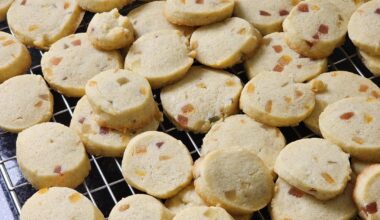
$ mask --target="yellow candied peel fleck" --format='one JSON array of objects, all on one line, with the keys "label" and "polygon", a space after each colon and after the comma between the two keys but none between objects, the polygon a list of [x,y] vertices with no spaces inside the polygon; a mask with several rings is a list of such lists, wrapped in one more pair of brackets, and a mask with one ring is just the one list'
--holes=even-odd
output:
[{"label": "yellow candied peel fleck", "polygon": [[248,93],[253,93],[255,89],[254,85],[252,84],[254,83],[250,83],[249,85],[248,83],[247,90]]},{"label": "yellow candied peel fleck", "polygon": [[37,192],[37,193],[41,195],[45,193],[50,189],[46,188],[43,188],[41,189]]},{"label": "yellow candied peel fleck", "polygon": [[335,182],[335,181],[328,173],[324,172],[322,172],[321,175],[327,183],[332,184],[336,183]]},{"label": "yellow candied peel fleck", "polygon": [[317,5],[312,5],[311,8],[311,10],[316,11],[317,11],[321,8]]},{"label": "yellow candied peel fleck", "polygon": [[135,174],[141,177],[144,177],[146,174],[145,170],[143,170],[138,168],[135,170]]},{"label": "yellow candied peel fleck", "polygon": [[366,113],[364,115],[364,120],[366,124],[368,124],[372,122],[373,121],[373,117],[370,115]]},{"label": "yellow candied peel fleck", "polygon": [[119,208],[118,210],[121,212],[125,211],[130,208],[130,205],[128,204],[122,204]]},{"label": "yellow candied peel fleck", "polygon": [[33,31],[38,29],[38,25],[30,25],[28,29],[29,31]]},{"label": "yellow candied peel fleck", "polygon": [[74,203],[79,201],[81,199],[81,195],[78,193],[74,193],[70,195],[69,198],[70,202]]}]

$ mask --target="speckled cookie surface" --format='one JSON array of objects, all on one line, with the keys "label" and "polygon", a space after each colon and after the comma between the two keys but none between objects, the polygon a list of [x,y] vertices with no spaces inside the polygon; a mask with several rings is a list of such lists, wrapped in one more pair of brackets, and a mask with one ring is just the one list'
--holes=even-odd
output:
[{"label": "speckled cookie surface", "polygon": [[210,129],[212,124],[218,120],[238,112],[238,101],[242,85],[239,78],[227,72],[219,70],[215,70],[198,66],[192,67],[184,78],[178,82],[162,89],[161,94],[161,99],[164,110],[167,114],[172,122],[179,128],[184,130],[188,130],[201,133],[205,133]]},{"label": "speckled cookie surface", "polygon": [[15,0],[0,0],[0,21],[2,21],[6,19],[6,14],[9,8],[13,2]]},{"label": "speckled cookie surface", "polygon": [[94,13],[103,12],[109,11],[115,8],[120,9],[124,6],[133,1],[129,0],[76,0],[79,6],[84,9],[84,10],[89,11]]},{"label": "speckled cookie surface", "polygon": [[358,7],[359,7],[364,3],[368,1],[369,0],[329,0],[329,2],[333,3],[338,9],[342,11],[344,16],[349,20],[352,15]]},{"label": "speckled cookie surface", "polygon": [[51,87],[61,93],[67,96],[82,97],[85,93],[85,85],[89,79],[103,71],[111,69],[122,68],[122,58],[118,51],[102,51],[95,48],[91,43],[86,33],[79,33],[64,38],[53,44],[49,51],[44,54],[41,60],[41,65],[44,77]]},{"label": "speckled cookie surface", "polygon": [[[264,37],[260,46],[252,57],[250,58],[244,63],[248,78],[252,78],[261,72],[266,71],[275,71],[289,76],[294,79],[295,82],[303,82],[311,79],[324,72],[327,68],[327,59],[319,59],[317,60],[302,56],[290,48],[286,43],[284,33],[273,33]],[[283,58],[287,56],[289,57],[289,62],[282,62]]]},{"label": "speckled cookie surface", "polygon": [[380,76],[380,56],[372,55],[369,54],[363,51],[360,50],[358,51],[361,59],[363,63],[370,71],[372,73],[376,76]]},{"label": "speckled cookie surface", "polygon": [[173,197],[166,200],[165,202],[165,206],[176,215],[185,209],[190,207],[201,206],[207,206],[207,204],[195,191],[194,185],[192,183],[186,187]]},{"label": "speckled cookie surface", "polygon": [[10,28],[18,39],[23,43],[27,45],[43,49],[48,49],[50,45],[62,38],[75,32],[83,17],[84,13],[77,4],[75,0],[15,0],[11,6],[7,14],[7,21]]},{"label": "speckled cookie surface", "polygon": [[253,54],[261,39],[261,33],[249,23],[243,19],[236,17],[232,17],[220,22],[198,28],[193,33],[190,40],[190,46],[196,50],[196,59],[204,65],[216,68],[227,68],[241,62],[249,56]]},{"label": "speckled cookie surface", "polygon": [[235,219],[222,208],[218,207],[211,207],[201,206],[199,207],[190,207],[183,210],[176,215],[173,219],[174,220],[191,220],[195,219],[200,220],[211,220],[215,219],[220,220],[233,220]]},{"label": "speckled cookie surface", "polygon": [[53,113],[53,104],[54,102],[53,97],[42,77],[38,75],[22,75],[20,76],[16,76],[0,84],[0,106],[1,110],[0,119],[0,127],[5,130],[13,132],[19,132],[29,127],[42,122],[49,121]]},{"label": "speckled cookie surface", "polygon": [[104,220],[104,217],[100,210],[93,205],[90,200],[78,192],[72,189],[63,187],[53,187],[49,188],[45,188],[38,191],[31,197],[28,199],[22,208],[20,215],[20,220],[30,220],[65,219],[75,219],[98,220]]},{"label": "speckled cookie surface", "polygon": [[16,149],[17,161],[24,176],[32,185],[38,189],[54,186],[62,186],[74,188],[83,182],[90,170],[90,162],[88,158],[84,147],[78,135],[71,129],[61,124],[57,123],[48,122],[33,126],[21,132],[17,138]]},{"label": "speckled cookie surface", "polygon": [[320,200],[330,200],[343,192],[350,177],[351,171],[349,159],[349,155],[343,152],[338,146],[327,140],[318,138],[312,138],[310,139],[303,139],[295,141],[289,144],[282,150],[277,158],[275,165],[275,172],[283,179],[290,184]]},{"label": "speckled cookie surface", "polygon": [[29,52],[26,47],[11,35],[5,32],[0,32],[0,58],[1,56],[0,63],[0,83],[14,76],[19,75],[27,71],[31,64],[31,58]]}]

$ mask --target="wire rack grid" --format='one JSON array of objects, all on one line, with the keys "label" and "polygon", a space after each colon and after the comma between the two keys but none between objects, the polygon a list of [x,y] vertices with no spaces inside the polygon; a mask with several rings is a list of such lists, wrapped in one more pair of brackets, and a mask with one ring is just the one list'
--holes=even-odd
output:
[{"label": "wire rack grid", "polygon": [[[108,216],[113,206],[123,197],[141,192],[135,189],[125,182],[121,173],[121,158],[115,158],[97,157],[89,154],[92,169],[85,182],[76,189],[86,196],[102,211],[105,216]],[[23,177],[17,164],[17,159],[15,155],[15,141],[18,135],[0,130],[0,185],[6,198],[10,211],[16,220],[19,215],[22,206],[28,198],[36,192],[31,186]],[[358,56],[355,48],[348,39],[342,47],[337,48],[329,59],[329,70],[341,70],[350,71],[372,80],[378,85],[380,85],[380,78],[376,78],[363,65]],[[159,130],[165,132],[182,141],[188,148],[194,160],[199,158],[202,141],[204,135],[191,133],[177,130],[164,115],[164,121],[160,125]],[[69,125],[74,108],[78,99],[66,97],[52,90],[55,103],[52,121],[64,124]],[[286,138],[288,143],[298,139],[316,136],[302,124],[298,125],[300,126],[280,128]],[[29,49],[32,56],[32,65],[30,69],[30,74],[42,74],[41,70],[40,61],[43,51],[32,49]],[[227,70],[233,73],[240,77],[243,83],[247,82],[243,66],[239,65]],[[88,24],[93,15],[87,12],[77,32],[85,32]],[[253,219],[259,219],[261,220],[270,219],[267,208],[254,213]],[[144,2],[138,1],[132,5],[125,8],[120,12],[125,14]],[[5,21],[0,24],[0,31],[12,33]],[[159,91],[154,91],[156,100],[161,108],[161,104],[159,98]]]}]

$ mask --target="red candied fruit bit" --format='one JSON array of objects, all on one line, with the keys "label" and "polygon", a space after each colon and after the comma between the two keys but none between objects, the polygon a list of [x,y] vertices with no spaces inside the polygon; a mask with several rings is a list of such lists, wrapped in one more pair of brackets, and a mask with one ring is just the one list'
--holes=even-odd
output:
[{"label": "red candied fruit bit", "polygon": [[178,115],[177,118],[177,122],[178,120],[179,124],[183,126],[187,126],[188,122],[188,118],[182,115]]},{"label": "red candied fruit bit", "polygon": [[73,41],[70,43],[74,46],[80,46],[81,45],[81,41],[82,40],[78,39]]},{"label": "red candied fruit bit", "polygon": [[259,11],[261,16],[270,16],[272,15],[268,12],[263,10],[261,10]]},{"label": "red candied fruit bit", "polygon": [[204,2],[204,0],[195,0],[195,3],[198,4],[203,4]]},{"label": "red candied fruit bit", "polygon": [[377,8],[375,11],[376,14],[380,14],[380,8]]},{"label": "red candied fruit bit", "polygon": [[289,194],[298,198],[301,198],[304,194],[304,192],[295,187],[293,187],[289,189],[288,194]]},{"label": "red candied fruit bit", "polygon": [[299,4],[298,7],[297,7],[300,12],[309,12],[309,9],[308,4],[302,3],[304,4]]},{"label": "red candied fruit bit", "polygon": [[63,58],[61,57],[53,57],[50,61],[52,65],[59,65]]},{"label": "red candied fruit bit", "polygon": [[158,148],[162,148],[160,147],[165,143],[163,142],[157,142],[156,145]]},{"label": "red candied fruit bit", "polygon": [[377,211],[377,203],[375,202],[373,202],[368,204],[364,207],[364,211],[369,214],[375,214]]},{"label": "red candied fruit bit", "polygon": [[25,5],[27,1],[28,0],[22,0],[21,5]]},{"label": "red candied fruit bit", "polygon": [[321,39],[319,38],[319,34],[317,32],[312,38],[316,40],[317,40]]},{"label": "red candied fruit bit", "polygon": [[60,175],[63,175],[62,171],[62,167],[59,165],[55,167],[53,172]]},{"label": "red candied fruit bit", "polygon": [[347,112],[343,114],[339,117],[343,120],[347,120],[351,118],[354,114],[353,112]]},{"label": "red candied fruit bit", "polygon": [[83,124],[84,120],[85,122],[85,117],[82,117],[77,121],[81,124]]},{"label": "red candied fruit bit", "polygon": [[281,45],[273,45],[272,47],[276,53],[279,53],[283,51],[281,50],[283,50]]},{"label": "red candied fruit bit", "polygon": [[279,13],[280,16],[285,16],[289,14],[290,13],[286,10],[280,10]]},{"label": "red candied fruit bit", "polygon": [[110,131],[110,129],[105,127],[100,127],[99,132],[101,135],[105,135],[109,133]]},{"label": "red candied fruit bit", "polygon": [[327,34],[329,30],[329,27],[327,25],[323,24],[322,23],[319,27],[318,31],[323,34]]}]

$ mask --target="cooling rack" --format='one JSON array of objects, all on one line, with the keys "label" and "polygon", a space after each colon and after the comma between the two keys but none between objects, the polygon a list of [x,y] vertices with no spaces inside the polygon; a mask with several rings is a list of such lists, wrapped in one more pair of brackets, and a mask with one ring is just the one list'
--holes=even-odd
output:
[{"label": "cooling rack", "polygon": [[[121,173],[121,158],[115,158],[97,157],[89,154],[92,169],[85,182],[76,189],[82,193],[92,201],[103,213],[107,217],[117,201],[124,197],[141,192],[127,184],[124,180]],[[0,216],[4,219],[18,219],[19,214],[22,206],[28,198],[36,192],[31,186],[23,177],[17,164],[17,159],[15,155],[15,141],[18,135],[0,130],[0,211]],[[345,44],[341,47],[337,48],[329,58],[328,70],[343,70],[353,72],[362,76],[370,79],[378,85],[380,85],[380,79],[372,75],[368,69],[362,64],[352,43],[347,39]],[[194,160],[198,159],[204,135],[181,131],[177,130],[173,124],[164,115],[164,120],[160,125],[159,130],[167,133],[183,142],[188,148]],[[61,123],[68,126],[70,122],[74,108],[78,99],[66,97],[52,90],[55,103],[52,121]],[[286,138],[287,143],[303,138],[315,137],[315,135],[302,124],[298,125],[300,126],[280,128]],[[40,62],[43,51],[33,49],[29,49],[32,56],[32,65],[29,71],[30,74],[42,74],[41,69]],[[242,64],[226,70],[241,78],[242,82],[246,84],[247,80]],[[88,24],[93,15],[90,13],[86,13],[82,23],[79,27],[77,32],[85,32]],[[266,208],[255,213],[253,219],[265,220],[270,218],[268,211]],[[125,15],[132,9],[142,4],[142,1],[137,1],[121,10],[121,13]],[[0,31],[11,33],[6,21],[0,24]],[[159,98],[159,91],[154,91],[154,96],[162,111],[161,104]]]}]

